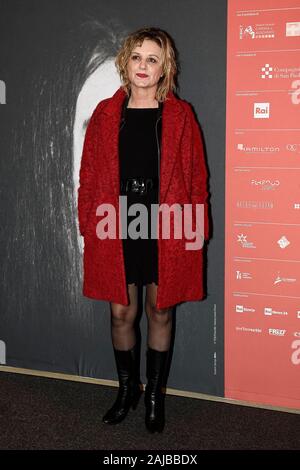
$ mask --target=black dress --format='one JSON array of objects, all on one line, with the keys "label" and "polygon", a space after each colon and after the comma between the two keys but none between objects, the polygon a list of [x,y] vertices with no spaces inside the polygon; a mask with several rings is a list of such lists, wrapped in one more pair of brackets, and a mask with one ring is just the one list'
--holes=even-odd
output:
[{"label": "black dress", "polygon": [[[153,178],[157,183],[156,187],[148,190],[146,194],[132,193],[133,192],[126,193],[120,189],[120,195],[127,195],[127,213],[131,204],[137,203],[141,203],[146,206],[148,213],[148,238],[142,238],[142,235],[136,239],[129,237],[129,224],[139,217],[139,212],[122,220],[122,226],[124,220],[127,221],[127,237],[122,239],[124,255],[126,276],[127,284],[143,285],[154,282],[158,285],[158,249],[157,238],[151,238],[151,204],[158,204],[158,183],[159,179],[158,162],[158,152],[155,129],[156,122],[158,115],[158,108],[125,108],[125,123],[121,129],[119,135],[119,152],[120,174],[120,179],[137,178],[141,177],[148,178]],[[161,118],[157,125],[157,132],[159,145],[161,138]],[[142,233],[142,228],[138,225],[136,230]],[[122,234],[126,233],[125,229]]]}]

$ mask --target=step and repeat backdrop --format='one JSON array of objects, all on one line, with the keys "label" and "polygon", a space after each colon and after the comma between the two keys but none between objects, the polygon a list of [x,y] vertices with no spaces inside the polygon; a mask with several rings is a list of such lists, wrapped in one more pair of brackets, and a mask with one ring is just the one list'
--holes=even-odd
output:
[{"label": "step and repeat backdrop", "polygon": [[226,171],[226,235],[225,258],[225,397],[287,407],[299,408],[300,402],[300,160],[300,2],[293,0],[228,0],[227,53]]},{"label": "step and repeat backdrop", "polygon": [[[139,0],[100,2],[96,0],[0,0],[0,109],[1,131],[0,330],[0,369],[26,369],[106,380],[117,380],[110,331],[110,303],[86,298],[82,295],[82,265],[83,243],[77,224],[77,194],[82,147],[88,121],[98,102],[114,94],[121,84],[113,61],[126,35],[143,26],[157,26],[171,33],[179,52],[180,70],[178,96],[192,104],[203,134],[209,176],[211,239],[204,249],[206,298],[202,301],[182,303],[174,310],[173,353],[168,386],[177,390],[294,409],[300,409],[300,54],[300,0],[193,0],[168,2]],[[145,382],[145,359],[147,323],[143,305],[145,291],[140,293],[141,379]]]}]

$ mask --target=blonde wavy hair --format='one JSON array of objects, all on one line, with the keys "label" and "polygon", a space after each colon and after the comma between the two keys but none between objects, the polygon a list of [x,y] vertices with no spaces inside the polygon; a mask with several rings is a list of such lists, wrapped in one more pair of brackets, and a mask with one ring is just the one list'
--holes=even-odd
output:
[{"label": "blonde wavy hair", "polygon": [[162,48],[162,76],[159,81],[158,84],[155,97],[159,103],[166,100],[169,91],[176,91],[177,86],[175,82],[179,68],[177,62],[177,52],[172,39],[166,32],[160,29],[152,27],[147,28],[142,28],[128,35],[125,39],[115,59],[115,64],[120,77],[123,89],[129,96],[130,90],[130,83],[127,72],[127,65],[131,54],[136,45],[141,46],[145,38],[146,39],[150,39],[157,43]]}]

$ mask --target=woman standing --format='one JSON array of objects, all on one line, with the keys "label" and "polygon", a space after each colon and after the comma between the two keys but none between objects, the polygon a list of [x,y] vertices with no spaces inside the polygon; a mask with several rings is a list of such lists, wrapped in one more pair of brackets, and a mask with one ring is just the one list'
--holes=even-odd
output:
[{"label": "woman standing", "polygon": [[[151,432],[164,430],[164,398],[162,387],[169,355],[172,323],[172,309],[179,302],[203,299],[202,276],[202,247],[187,248],[190,238],[185,232],[178,238],[174,232],[175,225],[182,228],[184,207],[189,208],[193,227],[199,227],[198,214],[198,205],[204,209],[204,238],[208,239],[206,173],[201,136],[190,105],[173,94],[177,69],[174,47],[168,34],[157,28],[143,28],[129,35],[125,40],[115,62],[123,84],[112,97],[102,101],[97,106],[88,125],[83,150],[80,173],[80,186],[78,192],[79,227],[85,241],[84,254],[84,279],[83,294],[88,297],[110,301],[111,319],[111,334],[119,381],[119,389],[116,401],[102,419],[106,424],[116,424],[125,418],[130,408],[136,408],[141,394],[137,358],[138,354],[134,324],[138,307],[138,285],[146,285],[146,309],[148,325],[146,375],[148,380],[145,391],[146,427]],[[122,226],[122,238],[112,236],[105,238],[99,235],[99,206],[105,202],[120,212],[120,196],[126,199],[128,210],[134,204],[143,204],[147,215],[140,220],[140,237],[136,236],[137,227],[129,216],[125,223],[129,228],[135,226],[135,231],[124,232],[123,226],[124,218],[116,220],[117,232]],[[162,237],[160,232],[151,233],[151,225],[156,228],[157,215],[153,216],[151,208],[158,204],[175,207],[172,218],[170,211],[163,212],[162,223],[169,217],[170,232],[167,237]]]}]

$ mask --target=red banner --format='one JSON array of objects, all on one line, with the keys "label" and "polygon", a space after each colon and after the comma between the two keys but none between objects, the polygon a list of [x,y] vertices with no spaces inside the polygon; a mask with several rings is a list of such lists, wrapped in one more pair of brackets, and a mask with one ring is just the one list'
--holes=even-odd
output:
[{"label": "red banner", "polygon": [[300,408],[300,130],[300,0],[228,0],[226,148],[226,213],[225,272],[225,397],[282,407]]}]

